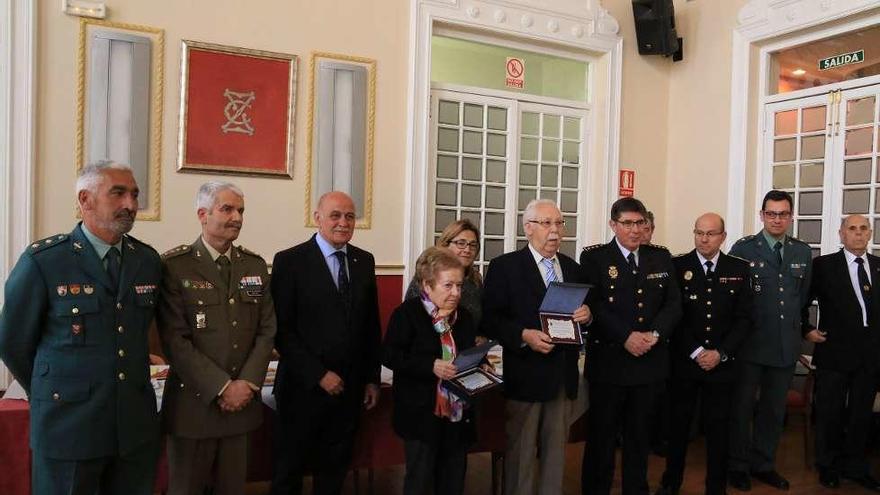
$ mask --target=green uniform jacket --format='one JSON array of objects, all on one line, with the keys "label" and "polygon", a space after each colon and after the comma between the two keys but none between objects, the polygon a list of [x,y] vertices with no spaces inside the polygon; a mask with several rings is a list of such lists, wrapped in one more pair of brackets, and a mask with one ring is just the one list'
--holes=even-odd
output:
[{"label": "green uniform jacket", "polygon": [[752,318],[754,328],[738,353],[738,358],[750,362],[767,366],[786,367],[794,365],[801,352],[802,339],[801,326],[802,308],[807,302],[811,276],[811,248],[797,238],[785,237],[782,267],[778,266],[775,254],[768,245],[763,233],[755,235],[744,237],[735,243],[729,254],[746,259],[750,262],[750,280],[753,293]]},{"label": "green uniform jacket", "polygon": [[22,254],[5,285],[5,306],[0,317],[0,357],[30,395],[30,447],[39,455],[59,459],[76,460],[124,454],[147,442],[158,440],[159,426],[155,397],[149,374],[148,330],[153,319],[161,273],[160,257],[153,248],[129,236],[123,238],[119,292],[115,296],[102,262],[78,225],[69,235],[59,234],[34,243]]},{"label": "green uniform jacket", "polygon": [[260,391],[255,391],[255,397],[243,410],[233,413],[222,412],[216,398],[228,380],[243,379],[258,387],[262,386],[273,346],[276,329],[276,320],[269,284],[267,266],[263,258],[241,247],[231,247],[231,283],[221,281],[218,268],[199,237],[193,244],[180,246],[163,254],[162,302],[158,312],[160,336],[171,366],[163,397],[162,416],[166,431],[177,436],[196,439],[215,438],[240,434],[256,429],[261,424],[263,416]]}]

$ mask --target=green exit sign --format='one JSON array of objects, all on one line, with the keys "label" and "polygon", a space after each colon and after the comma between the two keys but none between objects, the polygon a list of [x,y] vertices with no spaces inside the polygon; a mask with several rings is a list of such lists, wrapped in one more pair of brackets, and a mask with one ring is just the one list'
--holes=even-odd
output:
[{"label": "green exit sign", "polygon": [[864,62],[865,56],[864,49],[852,52],[838,55],[819,60],[818,66],[821,71],[837,68],[842,66],[856,64]]}]

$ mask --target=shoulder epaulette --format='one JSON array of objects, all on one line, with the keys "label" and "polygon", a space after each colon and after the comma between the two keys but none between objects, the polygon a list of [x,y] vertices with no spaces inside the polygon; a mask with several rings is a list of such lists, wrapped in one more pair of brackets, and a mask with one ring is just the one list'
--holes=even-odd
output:
[{"label": "shoulder epaulette", "polygon": [[748,235],[743,237],[736,241],[736,243],[745,242],[749,241],[755,238],[757,236],[753,234],[754,235]]},{"label": "shoulder epaulette", "polygon": [[656,248],[662,250],[669,251],[667,247],[666,246],[649,243],[644,245],[652,248]]},{"label": "shoulder epaulette", "polygon": [[130,235],[126,234],[124,238],[136,244],[146,248],[152,251],[157,252],[153,246]]},{"label": "shoulder epaulette", "polygon": [[727,256],[747,263],[751,263],[751,260],[746,259],[739,256],[728,254],[727,255]]},{"label": "shoulder epaulette", "polygon": [[239,245],[238,248],[240,252],[256,257],[260,259],[264,258],[260,255],[244,247]]},{"label": "shoulder epaulette", "polygon": [[788,239],[792,241],[794,241],[801,244],[808,245],[807,243],[797,238],[792,236],[788,236]]},{"label": "shoulder epaulette", "polygon": [[189,245],[184,244],[168,250],[161,255],[161,257],[163,260],[179,256],[185,253],[189,253],[191,249]]},{"label": "shoulder epaulette", "polygon": [[33,253],[39,252],[53,246],[59,245],[69,238],[69,234],[57,234],[37,241],[35,241],[28,246],[28,252]]},{"label": "shoulder epaulette", "polygon": [[601,243],[600,243],[598,244],[591,245],[589,246],[583,247],[583,251],[589,251],[600,247],[606,245]]},{"label": "shoulder epaulette", "polygon": [[686,256],[691,253],[689,252],[682,252],[684,253],[679,253],[672,256],[675,258]]}]

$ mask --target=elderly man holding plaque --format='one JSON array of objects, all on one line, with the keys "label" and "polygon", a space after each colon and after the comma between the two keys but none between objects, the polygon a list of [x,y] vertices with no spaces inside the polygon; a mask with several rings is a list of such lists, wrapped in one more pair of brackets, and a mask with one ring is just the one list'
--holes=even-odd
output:
[{"label": "elderly man holding plaque", "polygon": [[[476,434],[472,410],[465,394],[461,394],[447,383],[462,372],[456,365],[464,350],[474,347],[476,332],[473,316],[460,306],[465,269],[455,255],[443,248],[429,247],[416,261],[416,278],[420,287],[420,295],[406,299],[392,314],[383,345],[383,363],[394,371],[393,390],[394,403],[393,428],[404,441],[406,464],[404,495],[416,495],[433,492],[439,495],[463,494],[468,448],[473,442]],[[473,388],[481,388],[478,383]]]},{"label": "elderly man holding plaque", "polygon": [[665,248],[641,243],[647,213],[642,202],[634,198],[621,198],[612,205],[609,224],[616,236],[609,243],[586,247],[579,258],[588,283],[594,286],[587,299],[595,314],[586,346],[587,353],[585,373],[590,382],[590,408],[588,414],[588,433],[582,469],[582,489],[584,494],[607,495],[610,491],[614,469],[614,456],[618,432],[623,428],[623,446],[622,491],[623,495],[648,493],[647,465],[650,443],[650,427],[656,397],[668,375],[669,361],[667,342],[682,314],[680,296],[670,253]]},{"label": "elderly man holding plaque", "polygon": [[[523,213],[523,226],[529,244],[518,251],[505,254],[492,260],[485,278],[482,327],[485,334],[500,341],[504,348],[507,448],[505,454],[505,489],[507,494],[534,494],[537,480],[539,494],[562,494],[565,442],[570,421],[568,417],[572,402],[578,395],[578,345],[553,344],[549,335],[541,330],[539,311],[549,284],[553,282],[583,282],[581,271],[574,260],[558,252],[565,226],[561,213],[553,201],[543,199],[530,202]],[[571,317],[575,323],[587,323],[591,317],[589,308],[582,304]],[[539,444],[541,448],[540,457],[536,453]]]}]

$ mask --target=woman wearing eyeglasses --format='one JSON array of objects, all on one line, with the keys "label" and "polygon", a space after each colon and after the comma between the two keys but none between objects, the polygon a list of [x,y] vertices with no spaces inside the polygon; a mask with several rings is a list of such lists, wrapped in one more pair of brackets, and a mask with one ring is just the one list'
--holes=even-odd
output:
[{"label": "woman wearing eyeglasses", "polygon": [[[458,259],[464,268],[464,277],[459,306],[468,310],[474,320],[475,328],[479,328],[482,312],[481,296],[482,292],[482,277],[474,262],[480,252],[480,229],[467,219],[461,219],[446,226],[437,241],[435,246],[449,249]],[[407,290],[405,297],[407,299],[420,296],[421,288],[415,275]],[[479,335],[476,342],[483,343],[486,339]]]}]

